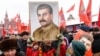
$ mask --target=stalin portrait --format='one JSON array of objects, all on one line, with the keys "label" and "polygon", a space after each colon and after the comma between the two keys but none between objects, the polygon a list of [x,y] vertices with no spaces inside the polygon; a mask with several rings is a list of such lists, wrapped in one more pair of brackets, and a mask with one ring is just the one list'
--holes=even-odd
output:
[{"label": "stalin portrait", "polygon": [[[63,38],[60,38],[62,39],[59,38],[64,36],[60,34],[60,31],[58,25],[58,3],[56,2],[30,2],[29,5],[30,5],[29,8],[31,9],[28,9],[32,11],[31,12],[29,11],[30,12],[30,16],[31,20],[30,19],[31,25],[31,35],[34,40],[33,40],[32,44],[32,48],[33,48],[32,51],[32,52],[30,56],[33,55],[31,56],[42,56],[40,55],[45,56],[54,56],[58,55],[60,56],[65,54],[61,54],[61,50],[59,49],[61,46],[65,46],[61,49],[64,49],[64,47],[66,51],[66,45],[63,40]],[[28,56],[30,55],[28,55],[29,53],[29,52],[31,49],[27,49],[27,55]],[[37,14],[32,14],[32,13],[36,13]],[[35,22],[37,21],[38,23]],[[40,25],[37,25],[38,24]]]}]

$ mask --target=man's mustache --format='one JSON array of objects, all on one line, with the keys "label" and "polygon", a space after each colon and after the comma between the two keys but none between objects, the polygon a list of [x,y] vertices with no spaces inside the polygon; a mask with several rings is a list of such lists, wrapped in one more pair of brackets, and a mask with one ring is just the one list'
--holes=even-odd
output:
[{"label": "man's mustache", "polygon": [[46,22],[46,20],[43,20],[43,19],[38,22]]}]

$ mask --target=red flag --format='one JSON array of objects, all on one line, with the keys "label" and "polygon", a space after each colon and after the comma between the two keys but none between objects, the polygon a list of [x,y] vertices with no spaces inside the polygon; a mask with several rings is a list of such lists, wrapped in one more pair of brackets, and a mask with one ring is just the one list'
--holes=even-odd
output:
[{"label": "red flag", "polygon": [[6,32],[4,28],[4,24],[3,26],[2,31],[2,36],[5,37],[6,36]]},{"label": "red flag", "polygon": [[27,25],[26,25],[23,23],[21,23],[21,32],[26,31],[27,31]]},{"label": "red flag", "polygon": [[59,18],[60,18],[59,22],[60,28],[65,28],[66,24],[66,22],[64,16],[63,9],[61,7],[61,10],[59,12]]},{"label": "red flag", "polygon": [[12,26],[10,25],[9,33],[12,34],[14,34],[14,30]]},{"label": "red flag", "polygon": [[100,7],[99,10],[98,20],[97,24],[100,29]]},{"label": "red flag", "polygon": [[87,8],[87,12],[86,10],[88,18],[90,22],[89,24],[91,24],[88,26],[92,26],[91,14],[91,10],[92,4],[92,0],[89,0],[88,7]]},{"label": "red flag", "polygon": [[17,29],[18,33],[21,33],[22,32],[21,27],[21,25],[20,14],[16,14],[15,19],[16,17],[16,21]]},{"label": "red flag", "polygon": [[82,21],[87,25],[88,25],[90,21],[89,20],[86,13],[85,8],[83,2],[83,0],[80,0],[80,2],[79,13],[80,21]]},{"label": "red flag", "polygon": [[19,21],[16,23],[17,27],[18,33],[21,33],[21,23]]},{"label": "red flag", "polygon": [[74,11],[75,4],[71,6],[67,11],[68,12],[72,11],[73,9]]},{"label": "red flag", "polygon": [[27,26],[23,25],[24,26],[21,26],[22,33],[24,31],[27,31]]}]

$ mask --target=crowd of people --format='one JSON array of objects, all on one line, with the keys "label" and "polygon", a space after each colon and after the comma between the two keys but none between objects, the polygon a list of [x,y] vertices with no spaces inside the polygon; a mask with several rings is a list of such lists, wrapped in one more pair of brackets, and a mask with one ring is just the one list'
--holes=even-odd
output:
[{"label": "crowd of people", "polygon": [[38,41],[34,40],[34,39],[32,36],[31,38],[29,32],[27,32],[25,31],[18,35],[18,36],[13,34],[1,39],[0,42],[0,56],[100,56],[100,47],[99,49],[100,45],[99,43],[100,41],[100,32],[99,28],[89,28],[88,26],[82,25],[78,31],[73,33],[69,32],[66,32],[66,35],[65,32],[61,34],[58,35],[59,40],[58,38],[58,40],[53,40],[51,43],[50,40],[43,42],[45,41]]},{"label": "crowd of people", "polygon": [[100,29],[98,27],[94,28],[88,27],[90,26],[82,25],[80,26],[80,30],[79,28],[76,32],[69,32],[64,28],[60,28],[54,24],[52,18],[53,20],[53,11],[50,5],[46,4],[40,4],[37,8],[37,14],[39,22],[41,25],[40,27],[36,29],[33,33],[33,35],[34,36],[30,37],[31,34],[29,32],[25,31],[18,35],[14,35],[14,34],[8,36],[1,39],[0,40],[0,48],[1,52],[0,56],[100,56],[100,43],[99,45],[100,39]]}]

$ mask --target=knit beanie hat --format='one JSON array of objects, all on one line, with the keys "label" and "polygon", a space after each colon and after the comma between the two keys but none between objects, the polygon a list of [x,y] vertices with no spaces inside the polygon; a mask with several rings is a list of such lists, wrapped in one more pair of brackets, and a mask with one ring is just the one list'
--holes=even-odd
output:
[{"label": "knit beanie hat", "polygon": [[86,49],[83,43],[78,41],[72,41],[72,45],[74,52],[75,56],[84,56]]},{"label": "knit beanie hat", "polygon": [[29,32],[25,31],[21,33],[20,36],[23,37],[25,35],[29,35]]},{"label": "knit beanie hat", "polygon": [[79,28],[82,30],[86,32],[90,31],[91,28],[89,26],[83,25]]}]

